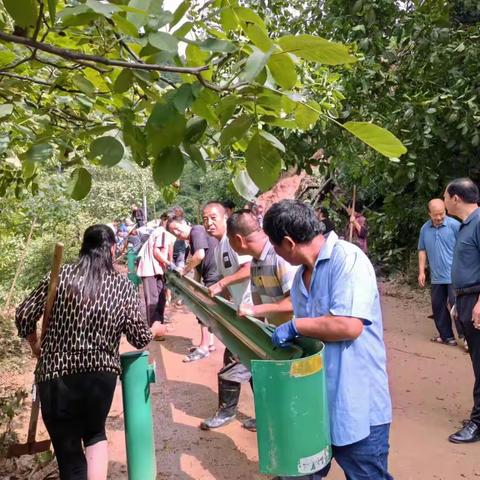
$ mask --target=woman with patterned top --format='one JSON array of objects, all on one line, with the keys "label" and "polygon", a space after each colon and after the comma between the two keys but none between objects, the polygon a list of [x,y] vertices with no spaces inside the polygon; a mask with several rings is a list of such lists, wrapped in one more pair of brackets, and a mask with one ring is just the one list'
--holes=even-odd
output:
[{"label": "woman with patterned top", "polygon": [[35,376],[41,403],[42,417],[50,435],[57,459],[62,480],[102,480],[107,479],[108,459],[105,423],[112,401],[117,378],[120,372],[119,344],[122,333],[126,334],[127,339],[135,348],[143,348],[155,337],[165,334],[165,327],[157,321],[149,328],[141,316],[136,292],[129,280],[114,270],[113,261],[115,238],[113,231],[107,225],[93,225],[85,231],[79,258],[76,263],[63,266],[61,270],[51,318],[43,340],[37,336],[36,325],[44,310],[48,290],[49,274],[16,310],[16,322],[19,335],[29,341],[33,354],[39,358]]}]

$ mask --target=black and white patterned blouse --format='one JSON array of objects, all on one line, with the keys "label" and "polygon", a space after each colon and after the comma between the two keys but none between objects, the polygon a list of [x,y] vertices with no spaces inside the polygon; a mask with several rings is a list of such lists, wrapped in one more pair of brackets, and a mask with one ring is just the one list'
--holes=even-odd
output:
[{"label": "black and white patterned blouse", "polygon": [[[68,374],[98,371],[120,373],[119,345],[122,333],[126,334],[128,342],[137,348],[143,348],[151,341],[152,335],[140,312],[137,293],[129,280],[115,271],[104,275],[100,291],[95,301],[82,302],[82,295],[73,295],[67,292],[67,287],[74,275],[74,265],[64,265],[61,270],[52,314],[46,334],[42,342],[42,355],[35,375],[37,383]],[[36,323],[43,314],[47,295],[49,275],[47,275],[40,284],[23,302],[16,310],[16,322],[19,336],[24,338],[35,331]]]}]

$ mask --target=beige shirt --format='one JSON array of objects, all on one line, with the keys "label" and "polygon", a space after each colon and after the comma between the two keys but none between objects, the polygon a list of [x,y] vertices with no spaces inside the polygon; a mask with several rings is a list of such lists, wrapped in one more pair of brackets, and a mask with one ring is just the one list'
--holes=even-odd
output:
[{"label": "beige shirt", "polygon": [[154,251],[156,248],[161,249],[163,254],[167,257],[169,246],[173,244],[172,239],[176,238],[160,226],[155,229],[151,234],[149,238],[142,247],[138,255],[140,259],[137,269],[137,275],[141,277],[148,277],[158,275],[162,275],[164,271],[162,266],[154,256]]}]

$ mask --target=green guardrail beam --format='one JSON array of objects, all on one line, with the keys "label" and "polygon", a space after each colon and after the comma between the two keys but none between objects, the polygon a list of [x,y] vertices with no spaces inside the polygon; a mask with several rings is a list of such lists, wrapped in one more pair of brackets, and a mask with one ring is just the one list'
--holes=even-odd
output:
[{"label": "green guardrail beam", "polygon": [[331,461],[330,436],[324,365],[324,344],[318,340],[306,338],[297,339],[291,347],[279,349],[272,346],[271,337],[274,328],[252,317],[238,317],[232,303],[218,296],[212,298],[205,287],[189,278],[180,276],[175,270],[166,273],[168,287],[181,297],[190,309],[222,342],[234,354],[251,370],[253,378],[260,473],[284,476],[301,476],[319,471]]}]

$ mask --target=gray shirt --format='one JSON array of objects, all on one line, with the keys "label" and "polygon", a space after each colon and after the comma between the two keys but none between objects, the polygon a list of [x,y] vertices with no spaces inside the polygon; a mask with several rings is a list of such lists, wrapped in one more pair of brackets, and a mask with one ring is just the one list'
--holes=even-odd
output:
[{"label": "gray shirt", "polygon": [[452,281],[454,289],[460,289],[476,285],[480,285],[480,208],[476,208],[465,220],[460,227],[454,252],[452,268]]}]

